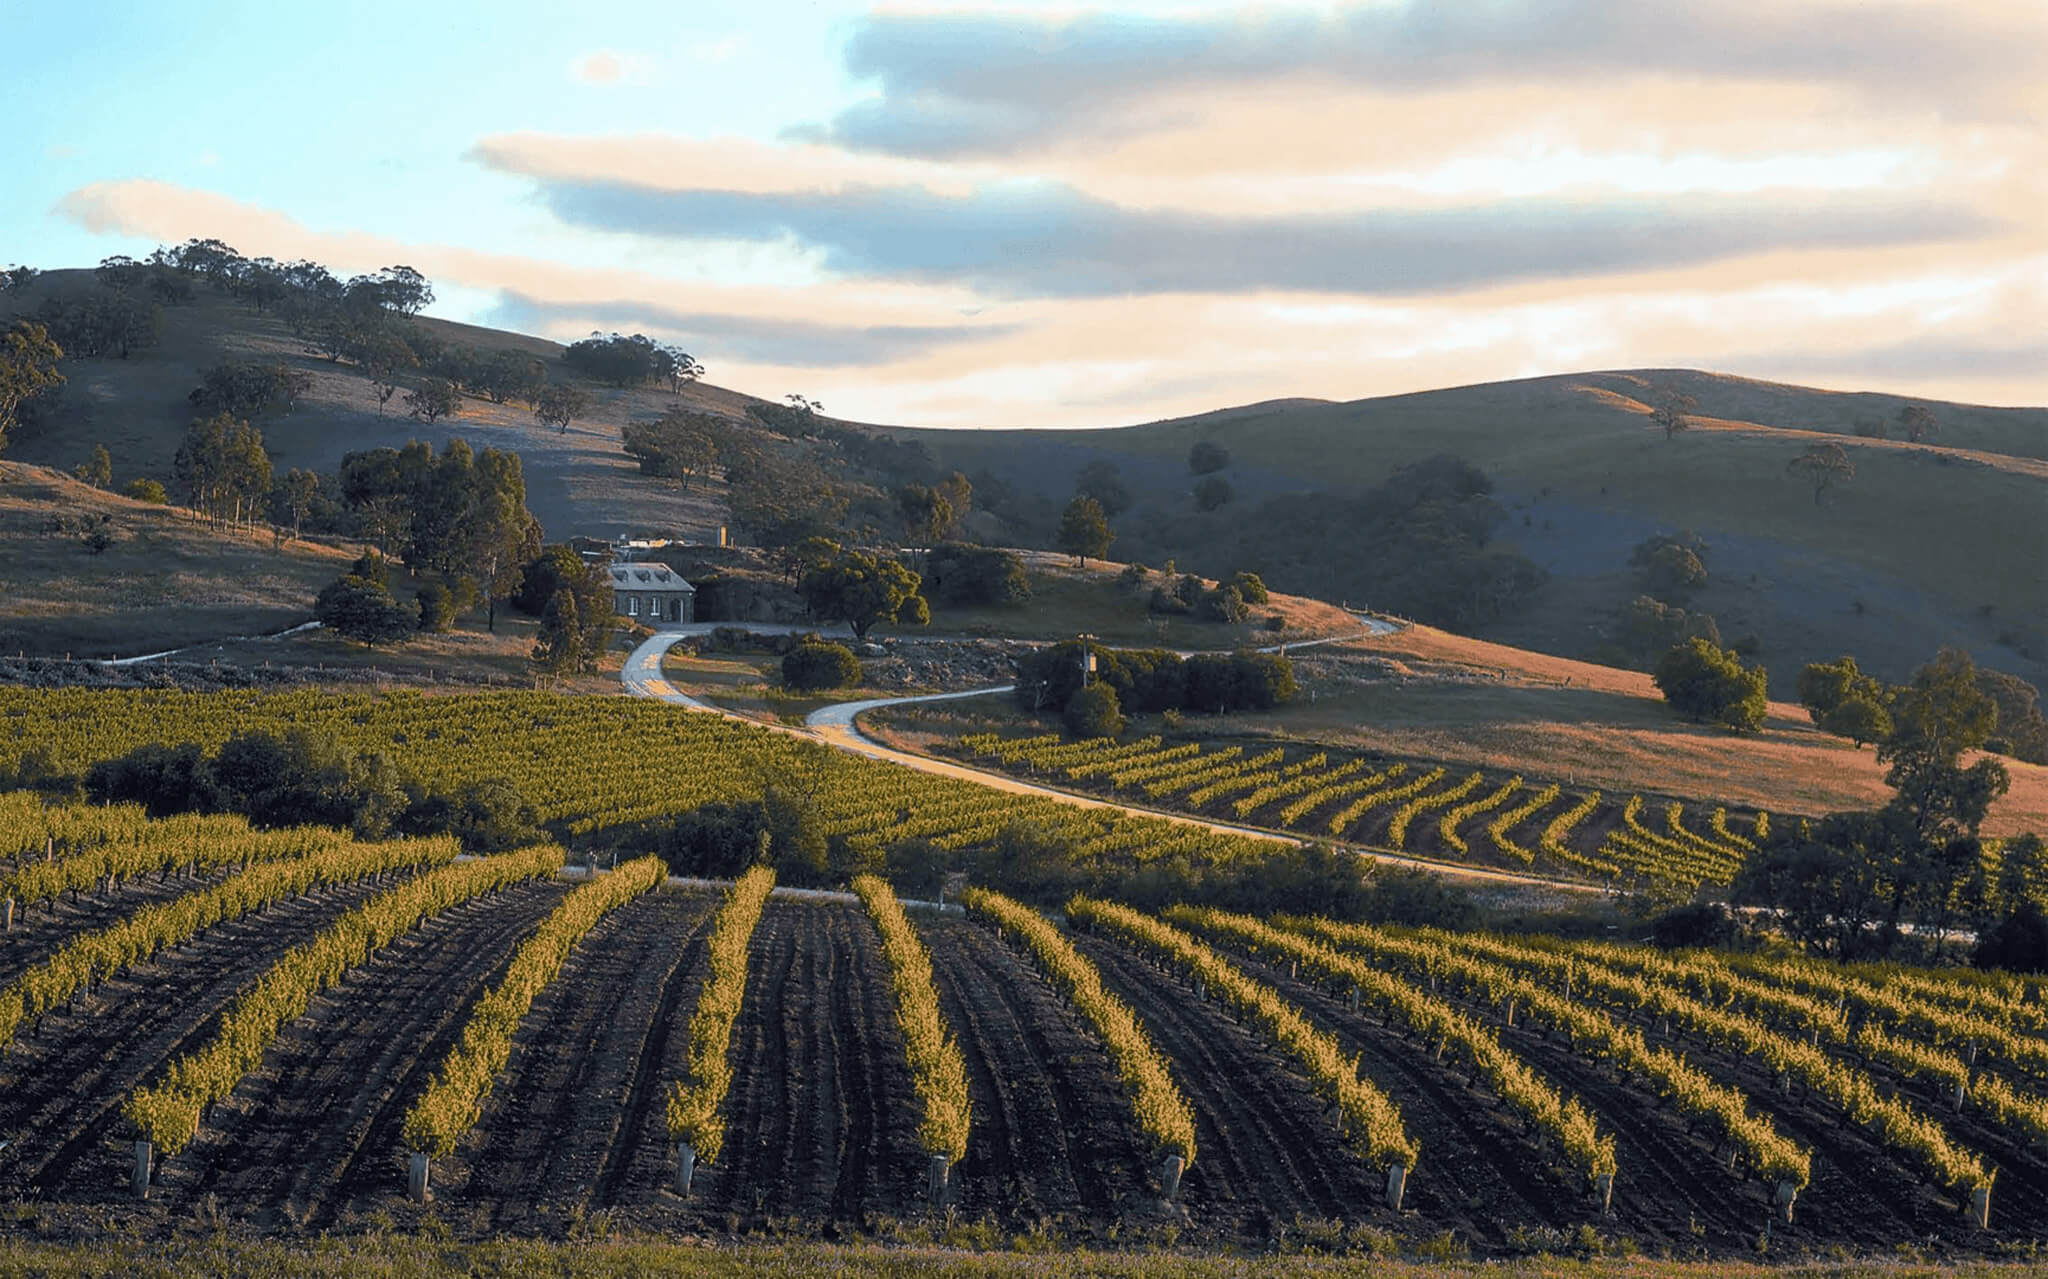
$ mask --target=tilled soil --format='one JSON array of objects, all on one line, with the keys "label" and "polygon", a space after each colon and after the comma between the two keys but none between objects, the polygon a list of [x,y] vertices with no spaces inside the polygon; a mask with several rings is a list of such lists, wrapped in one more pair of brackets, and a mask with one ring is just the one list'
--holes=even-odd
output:
[{"label": "tilled soil", "polygon": [[215,885],[228,876],[224,869],[187,877],[182,874],[134,876],[118,884],[111,893],[85,892],[17,907],[14,929],[0,934],[0,985],[12,981],[77,935],[106,928],[142,908]]},{"label": "tilled soil", "polygon": [[461,1032],[464,1011],[497,977],[520,942],[568,890],[559,881],[529,881],[460,904],[401,936],[314,1000],[306,1015],[289,1025],[272,1046],[262,1067],[245,1077],[230,1099],[217,1107],[191,1148],[162,1164],[155,1198],[173,1214],[203,1199],[266,1227],[331,1225],[347,1212],[388,1202],[404,1195],[405,1155],[401,1129],[405,1108],[423,1092],[433,1072]]},{"label": "tilled soil", "polygon": [[376,886],[360,882],[319,890],[215,927],[116,976],[78,1004],[78,1011],[52,1013],[39,1033],[25,1033],[7,1055],[0,1092],[0,1130],[8,1139],[0,1154],[0,1194],[48,1195],[91,1200],[128,1197],[133,1154],[120,1108],[135,1089],[152,1081],[171,1060],[205,1042],[225,1007],[280,955],[370,896]]},{"label": "tilled soil", "polygon": [[960,1211],[1016,1232],[1050,1222],[1069,1234],[1099,1237],[1130,1215],[1144,1220],[1159,1216],[1158,1188],[1144,1142],[1106,1049],[1077,1015],[1020,955],[978,925],[918,917],[919,928],[932,953],[940,1006],[963,1050],[974,1113],[967,1153],[954,1170],[954,1202]]},{"label": "tilled soil", "polygon": [[1323,1104],[1290,1064],[1215,1006],[1195,999],[1191,990],[1113,943],[1079,934],[1072,941],[1101,971],[1107,988],[1133,1005],[1195,1111],[1197,1154],[1181,1183],[1180,1199],[1197,1231],[1252,1241],[1273,1240],[1298,1219],[1392,1224],[1397,1219],[1381,1202],[1383,1171],[1370,1168],[1344,1145]]}]

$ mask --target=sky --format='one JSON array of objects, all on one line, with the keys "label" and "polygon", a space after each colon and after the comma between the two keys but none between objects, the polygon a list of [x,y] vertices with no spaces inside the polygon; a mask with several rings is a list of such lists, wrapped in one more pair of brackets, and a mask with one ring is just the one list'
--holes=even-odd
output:
[{"label": "sky", "polygon": [[1296,395],[1341,400],[1577,370],[1687,366],[1779,381],[1991,404],[2048,405],[2048,5],[2038,0],[1696,0],[1375,0],[1363,3],[856,4],[770,0],[574,5],[515,0],[354,0],[348,5],[0,0],[11,47],[0,160],[0,265],[79,266],[195,237],[219,237],[249,256],[317,259],[343,275],[406,263],[435,281],[434,315],[573,341],[594,331],[640,332],[682,344],[718,384],[773,399],[803,393],[845,419],[949,427],[1114,425]]}]

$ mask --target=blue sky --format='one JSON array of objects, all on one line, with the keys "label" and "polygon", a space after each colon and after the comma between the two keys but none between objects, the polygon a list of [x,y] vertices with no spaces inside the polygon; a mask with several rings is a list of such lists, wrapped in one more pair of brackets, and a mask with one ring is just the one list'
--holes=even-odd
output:
[{"label": "blue sky", "polygon": [[1961,4],[1620,0],[993,6],[695,2],[691,5],[406,4],[26,4],[0,0],[15,57],[0,152],[0,262],[76,266],[194,236],[219,236],[250,255],[317,258],[347,272],[407,261],[437,281],[436,314],[572,338],[597,327],[644,330],[684,342],[719,383],[771,397],[801,390],[851,418],[955,426],[1111,424],[1287,395],[1348,398],[1573,369],[1686,365],[1827,385],[1998,403],[2048,403],[2048,8],[2019,0]]}]

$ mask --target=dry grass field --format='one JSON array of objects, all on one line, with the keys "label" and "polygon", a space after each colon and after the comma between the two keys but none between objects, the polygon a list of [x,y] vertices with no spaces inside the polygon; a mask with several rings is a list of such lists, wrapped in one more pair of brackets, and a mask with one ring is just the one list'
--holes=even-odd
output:
[{"label": "dry grass field", "polygon": [[[309,619],[315,593],[345,569],[353,553],[298,540],[278,545],[269,531],[231,530],[206,526],[183,508],[150,505],[98,490],[48,470],[0,461],[0,651],[100,657],[135,655],[218,637],[267,633]],[[83,539],[86,525],[98,526],[102,516],[115,541],[102,552],[93,552]]]}]

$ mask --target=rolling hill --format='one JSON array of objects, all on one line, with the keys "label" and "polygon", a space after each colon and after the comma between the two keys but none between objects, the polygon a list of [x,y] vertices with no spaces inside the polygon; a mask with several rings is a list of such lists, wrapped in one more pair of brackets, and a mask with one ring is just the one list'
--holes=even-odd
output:
[{"label": "rolling hill", "polygon": [[[1118,558],[1179,564],[1214,577],[1250,566],[1277,588],[1384,604],[1312,571],[1332,547],[1261,543],[1260,503],[1299,495],[1356,496],[1400,467],[1439,453],[1457,454],[1485,472],[1507,517],[1493,539],[1545,569],[1548,584],[1511,616],[1472,629],[1485,638],[1569,657],[1604,657],[1610,618],[1640,590],[1627,563],[1631,548],[1654,533],[1693,530],[1707,542],[1710,580],[1683,603],[1715,617],[1725,641],[1745,640],[1784,697],[1801,664],[1849,651],[1882,677],[1898,680],[1945,643],[2040,685],[2048,672],[2048,409],[1983,407],[1819,390],[1686,370],[1635,370],[1556,375],[1340,403],[1291,398],[1143,425],[1083,431],[870,429],[924,445],[940,473],[954,468],[1017,493],[1007,519],[978,524],[980,538],[1043,545],[1082,465],[1115,463],[1135,501],[1118,520]],[[522,453],[531,508],[553,538],[641,531],[711,541],[728,518],[716,483],[679,487],[641,474],[618,444],[623,426],[682,406],[738,418],[755,398],[700,382],[681,391],[592,387],[593,407],[564,434],[542,427],[523,406],[465,398],[458,416],[428,426],[379,408],[360,369],[307,354],[280,320],[203,290],[192,304],[168,309],[162,344],[133,356],[66,362],[71,382],[56,413],[9,439],[10,458],[67,469],[105,442],[119,483],[141,474],[167,479],[200,373],[221,359],[280,358],[312,375],[312,387],[292,413],[261,423],[275,466],[331,471],[348,450],[457,436]],[[1228,448],[1234,501],[1208,514],[1192,510],[1185,456],[1202,439]],[[1818,441],[1842,444],[1857,472],[1823,504],[1785,470],[1787,461]],[[562,347],[530,336],[421,319],[434,334],[487,349],[513,347],[554,363]],[[1858,435],[1859,424],[1895,422],[1907,402],[1931,408],[1939,427],[1926,444]],[[46,297],[92,287],[88,271],[51,271],[0,306],[29,312]],[[1670,440],[1650,422],[1650,402],[1666,387],[1695,398],[1691,427]]]}]

